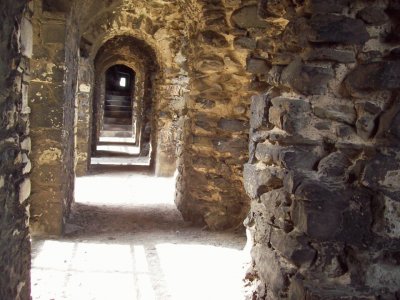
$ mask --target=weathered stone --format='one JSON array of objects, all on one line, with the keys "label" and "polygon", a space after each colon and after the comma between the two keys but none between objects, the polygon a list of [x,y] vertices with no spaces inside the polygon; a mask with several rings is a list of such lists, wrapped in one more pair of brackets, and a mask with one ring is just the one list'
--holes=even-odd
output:
[{"label": "weathered stone", "polygon": [[246,37],[239,37],[234,39],[234,45],[236,48],[243,49],[247,49],[254,50],[256,47],[257,43],[254,39]]},{"label": "weathered stone", "polygon": [[251,58],[249,59],[248,59],[246,67],[247,72],[255,74],[261,74],[268,73],[269,69],[270,71],[270,65],[266,62],[268,61],[261,59]]},{"label": "weathered stone", "polygon": [[299,99],[291,99],[279,97],[271,100],[273,104],[269,111],[269,122],[273,124],[279,128],[284,130],[291,134],[298,133],[306,124],[304,116],[310,109],[310,103]]},{"label": "weathered stone", "polygon": [[42,35],[45,43],[62,43],[62,45],[65,41],[65,30],[66,32],[65,24],[44,24],[42,28]]},{"label": "weathered stone", "polygon": [[310,265],[314,259],[317,253],[315,249],[311,248],[308,244],[308,240],[307,237],[296,231],[292,231],[292,232],[288,234],[281,230],[277,229],[273,229],[271,235],[270,242],[273,248],[281,253],[287,259],[294,264],[299,267],[303,265]]},{"label": "weathered stone", "polygon": [[398,193],[400,186],[400,161],[398,157],[391,151],[387,154],[377,154],[371,159],[366,164],[364,173],[362,175],[361,179],[361,183],[365,186],[375,191],[379,191],[395,200],[400,201],[400,193]]},{"label": "weathered stone", "polygon": [[356,112],[353,105],[327,105],[323,104],[319,105],[319,103],[315,103],[313,106],[313,110],[315,115],[321,118],[331,119],[332,120],[345,123],[352,125],[355,123],[356,119]]},{"label": "weathered stone", "polygon": [[378,62],[382,61],[383,53],[379,51],[373,50],[372,51],[360,52],[358,53],[357,58],[360,62],[365,63]]},{"label": "weathered stone", "polygon": [[248,6],[245,6],[235,11],[232,15],[231,22],[240,28],[248,29],[249,28],[267,28],[268,24],[268,23],[261,19],[258,15],[258,9],[256,5],[252,5]]},{"label": "weathered stone", "polygon": [[333,61],[341,63],[352,63],[356,61],[355,54],[353,51],[336,49],[332,48],[310,48],[306,50],[306,51],[303,55],[305,60],[312,61],[320,61],[326,60]]},{"label": "weathered stone", "polygon": [[363,91],[386,90],[386,89],[390,90],[399,89],[400,87],[400,61],[389,61],[383,62],[371,63],[357,66],[352,72],[350,72],[345,81],[348,88],[351,92],[359,90]]},{"label": "weathered stone", "polygon": [[323,176],[330,177],[345,177],[348,169],[350,167],[351,163],[349,160],[343,153],[339,152],[335,152],[330,154],[322,159],[321,159],[318,165],[318,173]]},{"label": "weathered stone", "polygon": [[318,67],[307,65],[302,64],[298,61],[294,61],[284,69],[282,74],[281,79],[283,83],[304,94],[308,95],[312,94],[313,95],[324,94],[326,91],[328,82],[334,77],[334,73],[331,67]]},{"label": "weathered stone", "polygon": [[223,130],[232,132],[243,131],[247,129],[247,125],[246,122],[238,120],[230,119],[220,119],[218,122],[218,127]]},{"label": "weathered stone", "polygon": [[386,196],[382,196],[383,199],[378,199],[382,204],[381,214],[375,222],[374,227],[374,231],[381,235],[386,236],[392,238],[400,238],[400,220],[398,217],[400,214],[400,202],[394,200]]},{"label": "weathered stone", "polygon": [[390,19],[388,17],[382,8],[374,6],[369,6],[365,8],[358,12],[357,16],[365,22],[370,25],[375,25],[375,26],[384,24],[385,23]]},{"label": "weathered stone", "polygon": [[398,44],[400,41],[400,25],[396,25],[394,26],[393,26],[390,32],[386,37],[386,39],[385,41],[389,43],[393,43]]},{"label": "weathered stone", "polygon": [[222,35],[214,31],[210,30],[206,30],[201,33],[202,38],[205,43],[211,46],[216,47],[225,47],[229,44],[228,43],[225,37]]},{"label": "weathered stone", "polygon": [[216,138],[212,140],[215,149],[222,152],[229,152],[233,154],[239,155],[243,154],[245,149],[247,149],[248,144],[248,140],[244,138],[233,138],[235,139],[229,138]]},{"label": "weathered stone", "polygon": [[[336,190],[335,186],[330,186],[326,184],[315,181],[305,180],[296,189],[295,194],[297,199],[294,202],[292,214],[294,225],[303,232],[305,232],[309,237],[324,240],[329,240],[334,239],[336,235],[340,233],[343,220],[342,213],[346,206],[346,203],[340,190]],[[318,224],[324,224],[324,226],[318,226]]]},{"label": "weathered stone", "polygon": [[314,14],[321,13],[341,13],[346,6],[350,1],[348,0],[306,0],[305,3],[305,10],[310,13]]},{"label": "weathered stone", "polygon": [[364,115],[358,118],[356,122],[356,125],[357,133],[362,139],[367,140],[371,138],[376,130],[376,118],[374,115],[368,114],[364,114]]},{"label": "weathered stone", "polygon": [[250,108],[251,112],[250,127],[253,129],[257,129],[261,127],[262,126],[266,126],[268,121],[268,112],[270,104],[270,98],[269,96],[265,94],[265,95],[256,96],[252,96],[251,106]]},{"label": "weathered stone", "polygon": [[278,188],[282,187],[283,170],[277,167],[269,167],[262,163],[256,164],[245,164],[243,173],[244,179],[244,186],[246,190],[250,197],[254,198],[258,197],[266,192],[271,189]]},{"label": "weathered stone", "polygon": [[313,16],[310,21],[311,31],[308,35],[308,39],[312,42],[321,43],[331,43],[354,44],[362,44],[369,40],[370,37],[365,27],[365,24],[360,20],[350,18],[331,14],[319,14]]}]

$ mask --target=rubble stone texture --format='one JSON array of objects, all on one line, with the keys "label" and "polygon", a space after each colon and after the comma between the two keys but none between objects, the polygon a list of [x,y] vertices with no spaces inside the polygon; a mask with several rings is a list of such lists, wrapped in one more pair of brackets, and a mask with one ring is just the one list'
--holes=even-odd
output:
[{"label": "rubble stone texture", "polygon": [[0,159],[0,299],[30,299],[30,247],[29,224],[29,207],[28,200],[31,184],[29,177],[30,167],[29,155],[31,148],[29,133],[29,113],[27,88],[30,74],[29,60],[32,54],[32,43],[31,6],[25,7],[26,1],[0,1],[0,18],[2,24],[0,28]]},{"label": "rubble stone texture", "polygon": [[[253,265],[247,276],[254,286],[254,299],[399,299],[400,267],[398,257],[400,250],[400,233],[398,225],[399,207],[399,118],[400,96],[399,91],[400,77],[398,56],[390,55],[398,45],[395,32],[399,21],[399,7],[396,1],[308,1],[260,1],[257,13],[259,20],[250,22],[247,37],[257,41],[252,53],[253,58],[266,57],[264,65],[271,65],[269,70],[265,68],[254,80],[266,86],[265,92],[252,98],[250,127],[250,159],[244,170],[244,185],[248,194],[252,199],[250,212],[245,223],[251,234]],[[262,35],[268,34],[268,47],[260,47],[259,28],[267,28]],[[260,65],[251,61],[247,68],[258,69]],[[278,29],[275,23],[287,23]]]}]

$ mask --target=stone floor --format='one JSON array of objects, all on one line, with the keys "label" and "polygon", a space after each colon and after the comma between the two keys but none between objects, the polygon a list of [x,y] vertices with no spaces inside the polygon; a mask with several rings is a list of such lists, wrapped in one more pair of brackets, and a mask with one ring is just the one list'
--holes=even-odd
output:
[{"label": "stone floor", "polygon": [[120,173],[105,173],[77,178],[76,187],[76,202],[71,220],[66,229],[68,234],[60,239],[33,240],[32,277],[32,299],[144,299],[199,299],[203,300],[244,299],[245,295],[243,279],[248,259],[248,251],[244,250],[246,241],[243,233],[226,232],[218,233],[192,227],[184,222],[173,203],[174,188],[175,182],[173,178],[158,178],[144,174]]}]

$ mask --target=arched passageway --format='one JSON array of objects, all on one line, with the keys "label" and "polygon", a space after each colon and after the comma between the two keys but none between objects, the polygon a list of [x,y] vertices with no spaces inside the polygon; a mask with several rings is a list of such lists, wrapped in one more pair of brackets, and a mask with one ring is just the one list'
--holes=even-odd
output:
[{"label": "arched passageway", "polygon": [[[22,1],[2,0],[0,4],[3,25],[0,29],[0,145],[0,299],[29,299],[30,232],[34,234],[35,257],[33,278],[40,286],[40,279],[55,278],[53,286],[83,286],[77,277],[90,286],[91,278],[104,279],[96,282],[126,282],[126,295],[137,292],[132,287],[161,287],[161,294],[168,286],[179,293],[169,294],[185,299],[189,298],[175,281],[159,285],[155,273],[173,275],[165,278],[179,278],[179,274],[188,274],[184,256],[193,257],[197,247],[181,247],[180,233],[191,231],[193,240],[205,233],[199,229],[186,227],[188,222],[216,230],[240,227],[245,215],[252,257],[249,279],[254,299],[399,299],[399,189],[400,88],[399,29],[400,6],[397,0],[372,1],[368,0],[242,1],[214,0],[145,1],[45,0]],[[81,186],[74,176],[86,174],[91,161],[93,140],[100,136],[103,123],[89,120],[96,112],[103,120],[106,103],[106,71],[114,65],[124,65],[134,70],[136,79],[135,96],[142,95],[142,105],[136,117],[141,120],[139,143],[151,152],[151,162],[157,175],[176,175],[176,185],[170,189],[179,211],[170,203],[167,215],[149,213],[149,200],[159,196],[146,196],[146,205],[137,205],[133,208],[74,203],[74,194]],[[78,178],[95,183],[88,190],[102,193],[98,198],[89,193],[85,201],[99,200],[110,192],[108,199],[121,200],[117,193],[127,187],[129,194],[144,188],[147,193],[163,190],[128,173],[129,180],[122,175],[114,182],[120,189],[109,188],[114,178],[107,172]],[[46,265],[52,253],[61,254],[60,249],[66,250],[56,268]],[[190,298],[223,298],[227,293],[208,295],[206,287]],[[227,277],[211,268],[198,279]],[[86,255],[103,251],[115,254],[108,260]],[[59,241],[38,242],[37,235],[55,235]],[[157,238],[148,243],[148,224],[152,225]],[[195,290],[191,275],[180,280]],[[64,277],[65,272],[76,270],[77,278]],[[86,269],[74,268],[78,262],[89,262]],[[201,251],[191,262],[208,252],[201,246]],[[235,240],[235,233],[230,233],[223,240]],[[168,256],[166,252],[179,253],[179,258]],[[111,267],[99,263],[113,262]],[[223,248],[236,247],[226,243]]]}]

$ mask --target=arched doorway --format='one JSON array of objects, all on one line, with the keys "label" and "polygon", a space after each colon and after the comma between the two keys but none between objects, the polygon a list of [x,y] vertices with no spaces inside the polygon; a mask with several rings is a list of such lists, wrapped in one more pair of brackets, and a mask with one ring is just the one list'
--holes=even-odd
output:
[{"label": "arched doorway", "polygon": [[132,155],[139,153],[139,149],[136,136],[136,126],[137,120],[134,112],[135,96],[135,80],[136,74],[132,69],[124,65],[113,65],[105,73],[105,93],[104,102],[101,106],[102,110],[98,116],[100,116],[100,130],[98,138],[96,140],[96,154],[103,153],[111,155],[117,153]]}]

